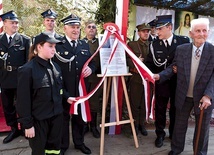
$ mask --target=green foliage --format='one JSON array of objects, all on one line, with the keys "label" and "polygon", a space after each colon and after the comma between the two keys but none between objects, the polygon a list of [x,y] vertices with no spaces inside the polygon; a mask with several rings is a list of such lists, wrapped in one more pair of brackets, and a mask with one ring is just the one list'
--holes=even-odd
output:
[{"label": "green foliage", "polygon": [[115,21],[116,7],[116,0],[100,0],[98,9],[96,14],[95,17],[97,23],[102,24],[108,22],[113,22]]},{"label": "green foliage", "polygon": [[[3,11],[6,12],[12,10],[16,12],[19,18],[20,24],[19,32],[32,37],[38,34],[44,30],[43,23],[43,19],[41,15],[42,12],[50,8],[54,9],[58,13],[58,17],[56,21],[57,25],[55,29],[57,33],[63,34],[63,24],[59,21],[64,18],[70,14],[75,14],[81,18],[82,24],[83,29],[84,27],[84,22],[88,20],[88,19],[92,19],[96,21],[98,29],[98,32],[102,31],[102,27],[104,23],[109,22],[114,22],[116,13],[116,0],[3,0]],[[82,29],[82,37],[84,37],[84,32]]]}]

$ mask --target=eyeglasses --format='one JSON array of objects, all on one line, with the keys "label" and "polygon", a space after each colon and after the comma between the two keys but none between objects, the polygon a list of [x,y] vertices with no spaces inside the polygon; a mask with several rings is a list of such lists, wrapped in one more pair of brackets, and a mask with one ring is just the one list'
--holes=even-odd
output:
[{"label": "eyeglasses", "polygon": [[89,29],[93,28],[91,29],[96,29],[96,26],[92,26],[88,25],[87,28]]}]

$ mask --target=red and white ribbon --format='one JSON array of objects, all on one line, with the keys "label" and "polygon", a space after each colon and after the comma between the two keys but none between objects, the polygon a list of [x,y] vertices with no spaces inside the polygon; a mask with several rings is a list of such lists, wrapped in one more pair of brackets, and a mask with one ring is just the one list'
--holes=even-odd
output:
[{"label": "red and white ribbon", "polygon": [[74,102],[71,106],[70,113],[73,114],[78,114],[77,110],[78,104],[81,104],[82,119],[86,122],[91,120],[89,104],[88,100],[98,89],[102,84],[105,78],[106,78],[106,74],[108,69],[108,65],[110,64],[113,57],[116,51],[117,46],[119,41],[120,42],[127,53],[131,58],[134,64],[143,80],[145,90],[146,90],[145,100],[146,104],[146,112],[147,112],[146,116],[147,120],[150,114],[153,116],[153,111],[150,107],[155,107],[150,105],[151,96],[149,95],[151,94],[150,90],[150,86],[149,82],[153,83],[153,85],[155,81],[153,78],[153,74],[139,59],[127,46],[122,37],[119,33],[119,29],[117,25],[113,23],[105,23],[104,26],[105,31],[101,42],[100,45],[96,51],[87,61],[84,65],[82,71],[87,67],[89,63],[93,58],[100,50],[104,44],[109,38],[112,33],[115,37],[115,38],[110,56],[109,57],[107,65],[104,73],[100,81],[97,85],[92,91],[87,94],[87,93],[84,81],[83,72],[81,75],[79,85],[79,90],[80,96],[76,98],[76,102]]},{"label": "red and white ribbon", "polygon": [[[3,22],[1,18],[0,19],[0,35],[3,31]],[[0,15],[3,14],[3,9],[2,0],[0,0]]]}]

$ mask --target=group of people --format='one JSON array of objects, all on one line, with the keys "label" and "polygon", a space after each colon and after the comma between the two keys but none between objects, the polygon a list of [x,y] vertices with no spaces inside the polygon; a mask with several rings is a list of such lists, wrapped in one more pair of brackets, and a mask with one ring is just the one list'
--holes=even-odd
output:
[{"label": "group of people", "polygon": [[[80,18],[72,14],[61,20],[64,25],[64,36],[57,34],[54,30],[57,13],[50,9],[41,14],[44,19],[43,23],[46,30],[33,38],[31,47],[31,38],[18,33],[18,18],[14,11],[10,11],[1,15],[4,25],[4,34],[0,35],[0,74],[1,96],[7,125],[11,127],[11,131],[2,142],[8,143],[23,133],[28,140],[32,151],[32,155],[45,154],[63,155],[69,147],[70,123],[71,121],[72,137],[75,149],[78,149],[85,154],[91,154],[91,150],[84,144],[84,135],[89,129],[95,138],[99,138],[100,134],[97,128],[97,114],[100,108],[99,102],[102,91],[101,87],[89,100],[92,120],[88,124],[83,121],[81,108],[78,104],[78,115],[70,114],[70,106],[80,94],[78,89],[81,74],[83,74],[88,92],[92,90],[100,80],[96,75],[100,73],[100,67],[99,54],[94,58],[82,72],[82,69],[84,64],[91,56],[99,46],[96,36],[97,32],[95,21],[90,21],[86,22],[85,27],[86,38],[79,40],[80,35],[81,23]],[[214,61],[213,45],[206,41],[209,30],[209,20],[205,18],[201,18],[192,20],[189,34],[192,40],[191,44],[188,37],[180,36],[173,34],[173,28],[171,16],[166,15],[157,17],[149,23],[144,23],[137,26],[139,38],[138,40],[129,42],[128,45],[140,60],[145,63],[150,70],[154,73],[155,85],[153,89],[155,92],[155,132],[157,136],[155,143],[155,147],[162,147],[166,134],[165,130],[167,105],[170,103],[169,117],[170,117],[169,134],[171,141],[171,150],[168,155],[175,155],[179,154],[184,150],[185,138],[189,116],[193,108],[196,120],[196,125],[193,143],[194,148],[199,118],[200,110],[205,109],[197,154],[202,155],[207,155],[209,132],[209,124],[213,107],[214,83],[213,79]],[[127,63],[132,74],[129,83],[129,94],[132,112],[135,123],[136,133],[140,132],[144,137],[148,135],[145,125],[146,113],[144,97],[145,93],[141,77],[130,58],[127,56]]]},{"label": "group of people", "polygon": [[[32,155],[45,154],[58,154],[63,155],[69,147],[70,138],[70,121],[72,129],[72,137],[75,149],[79,149],[83,154],[91,154],[91,150],[84,144],[84,136],[87,125],[82,118],[80,105],[78,105],[78,115],[70,115],[70,106],[79,95],[78,87],[81,74],[84,74],[84,78],[88,90],[92,89],[99,79],[91,76],[100,72],[99,67],[99,57],[89,63],[89,65],[82,72],[83,65],[91,56],[91,52],[95,52],[98,46],[98,41],[96,37],[97,29],[94,20],[87,21],[85,27],[86,36],[83,41],[79,39],[80,35],[81,23],[80,18],[73,14],[61,20],[64,25],[64,36],[56,33],[54,29],[56,23],[57,13],[50,8],[41,14],[44,20],[45,31],[33,37],[31,46],[31,38],[18,33],[18,27],[19,21],[15,11],[10,11],[0,15],[3,21],[4,28],[4,32],[0,37],[0,42],[1,55],[0,59],[1,65],[1,94],[5,117],[7,125],[11,127],[11,132],[4,138],[3,143],[6,144],[22,134],[29,140],[29,144],[32,150]],[[92,120],[89,125],[91,132],[95,138],[99,138],[100,134],[97,128],[97,114],[99,107],[99,92],[90,99]]]},{"label": "group of people", "polygon": [[[188,119],[193,109],[196,122],[193,144],[193,148],[196,148],[196,137],[198,129],[200,112],[203,108],[205,112],[203,117],[201,135],[200,133],[198,149],[193,151],[198,155],[206,155],[208,148],[209,130],[211,117],[213,106],[213,94],[214,96],[213,77],[214,65],[213,58],[213,44],[206,42],[209,32],[209,20],[206,18],[199,18],[191,21],[189,35],[192,40],[191,44],[188,37],[175,35],[173,31],[172,19],[171,15],[165,15],[161,16],[158,16],[150,22],[137,25],[139,39],[136,41],[129,42],[128,45],[140,60],[154,73],[155,85],[153,89],[155,97],[155,132],[157,136],[155,142],[155,146],[159,148],[163,146],[163,143],[166,136],[165,128],[166,126],[166,114],[168,107],[168,103],[170,103],[169,114],[169,139],[171,139],[171,150],[168,155],[178,155],[184,150],[185,138],[188,125]],[[145,121],[145,112],[144,89],[142,85],[142,80],[137,70],[130,59],[128,57],[127,62],[132,76],[129,81],[130,101],[132,109],[133,117],[135,120],[135,128],[138,134],[139,129],[144,137],[148,134],[144,125]]]}]

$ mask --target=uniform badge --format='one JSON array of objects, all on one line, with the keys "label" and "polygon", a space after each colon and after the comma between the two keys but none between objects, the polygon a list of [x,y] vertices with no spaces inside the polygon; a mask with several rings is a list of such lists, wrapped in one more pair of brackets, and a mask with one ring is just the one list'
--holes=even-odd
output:
[{"label": "uniform badge", "polygon": [[158,61],[161,62],[161,59],[159,57]]},{"label": "uniform badge", "polygon": [[67,40],[62,40],[62,43],[65,43],[66,41]]},{"label": "uniform badge", "polygon": [[49,16],[51,14],[51,10],[49,10],[48,12]]},{"label": "uniform badge", "polygon": [[4,55],[5,52],[1,51],[1,55]]},{"label": "uniform badge", "polygon": [[160,41],[160,42],[161,47],[163,43]]},{"label": "uniform badge", "polygon": [[81,53],[84,54],[83,50]]},{"label": "uniform badge", "polygon": [[177,42],[177,40],[175,38],[174,41],[175,45]]},{"label": "uniform badge", "polygon": [[67,54],[70,52],[66,51],[64,53],[65,55],[69,55]]}]

